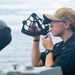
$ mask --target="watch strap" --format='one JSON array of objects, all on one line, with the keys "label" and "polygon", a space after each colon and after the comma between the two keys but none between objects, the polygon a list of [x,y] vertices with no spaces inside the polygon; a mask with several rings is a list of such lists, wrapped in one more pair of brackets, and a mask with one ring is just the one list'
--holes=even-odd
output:
[{"label": "watch strap", "polygon": [[41,40],[39,39],[37,40],[32,40],[35,42],[39,42]]},{"label": "watch strap", "polygon": [[46,49],[45,53],[46,55],[50,53],[53,53],[53,50]]}]

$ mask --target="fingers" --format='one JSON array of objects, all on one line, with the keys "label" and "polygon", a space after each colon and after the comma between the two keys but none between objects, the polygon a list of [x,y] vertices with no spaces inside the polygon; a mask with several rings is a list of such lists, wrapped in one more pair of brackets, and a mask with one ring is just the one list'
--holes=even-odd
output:
[{"label": "fingers", "polygon": [[32,23],[32,26],[35,27],[36,27],[36,22]]},{"label": "fingers", "polygon": [[28,29],[30,31],[35,32],[39,31],[39,30],[36,25],[36,23],[30,23],[30,25]]},{"label": "fingers", "polygon": [[36,23],[30,23],[30,27],[36,27]]},{"label": "fingers", "polygon": [[28,29],[30,31],[34,31],[33,28],[36,27],[36,23],[30,23],[30,25]]},{"label": "fingers", "polygon": [[29,31],[33,31],[31,22],[29,27],[28,30]]},{"label": "fingers", "polygon": [[36,23],[30,23],[30,26],[29,27],[31,28],[36,26]]},{"label": "fingers", "polygon": [[42,38],[43,42],[46,38],[44,37]]},{"label": "fingers", "polygon": [[43,41],[48,39],[51,40],[53,39],[51,37],[49,33],[47,36],[42,38]]},{"label": "fingers", "polygon": [[48,38],[51,39],[52,39],[50,35],[51,34],[48,34]]}]

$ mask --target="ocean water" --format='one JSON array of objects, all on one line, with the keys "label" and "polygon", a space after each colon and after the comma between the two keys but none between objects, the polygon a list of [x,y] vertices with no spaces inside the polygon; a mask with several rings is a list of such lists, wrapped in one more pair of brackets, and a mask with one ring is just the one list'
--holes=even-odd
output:
[{"label": "ocean water", "polygon": [[[1,51],[0,52],[0,70],[8,69],[13,68],[13,65],[16,64],[20,66],[18,67],[31,66],[32,66],[31,61],[31,51],[33,39],[31,36],[28,36],[22,33],[21,31],[21,27],[19,26],[12,26],[10,27],[12,31],[11,33],[12,35],[12,40],[10,44],[7,46]],[[54,43],[55,43],[61,40],[62,39],[52,37]],[[44,49],[42,45],[42,43],[40,43],[40,50],[41,52],[45,50]]]},{"label": "ocean water", "polygon": [[31,45],[32,41],[32,37],[27,36],[20,32],[22,31],[20,30],[13,29],[12,32],[12,40],[10,44],[1,51],[0,52],[0,69],[7,69],[13,67],[14,64],[18,64],[20,66],[31,65],[30,52],[31,54],[31,47],[32,43]]},{"label": "ocean water", "polygon": [[11,33],[12,35],[12,39],[11,43],[7,46],[1,51],[0,52],[0,67],[1,71],[3,69],[11,69],[9,68],[13,67],[14,64],[16,64],[20,66],[25,66],[30,65],[31,67],[31,50],[32,42],[33,38],[30,36],[28,36],[22,33],[21,30],[22,29],[16,29],[18,28],[14,29],[16,26],[12,26],[14,27],[11,27],[12,31]]}]

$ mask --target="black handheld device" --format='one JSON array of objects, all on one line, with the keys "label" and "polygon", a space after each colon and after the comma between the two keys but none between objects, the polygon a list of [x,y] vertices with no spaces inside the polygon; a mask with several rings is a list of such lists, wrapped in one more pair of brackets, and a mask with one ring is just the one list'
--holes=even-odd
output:
[{"label": "black handheld device", "polygon": [[[27,20],[23,20],[22,24],[23,22],[23,24],[21,32],[27,35],[32,36],[46,35],[50,30],[49,29],[49,25],[47,24],[51,21],[48,19],[44,16],[43,15],[44,19],[39,18],[36,14],[37,13],[32,13]],[[34,32],[27,30],[30,28],[30,24],[33,24],[31,23],[36,23],[36,28],[40,29],[39,30],[39,31],[34,31]],[[35,28],[33,29],[35,30]]]}]

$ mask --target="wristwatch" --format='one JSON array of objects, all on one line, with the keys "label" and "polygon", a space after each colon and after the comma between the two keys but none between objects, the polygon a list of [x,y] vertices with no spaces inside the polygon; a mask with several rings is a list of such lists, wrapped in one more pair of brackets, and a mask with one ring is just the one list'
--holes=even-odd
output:
[{"label": "wristwatch", "polygon": [[50,53],[50,52],[53,53],[53,50],[46,49],[45,52],[46,55]]}]

